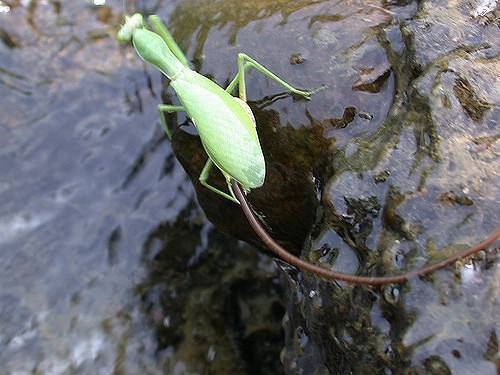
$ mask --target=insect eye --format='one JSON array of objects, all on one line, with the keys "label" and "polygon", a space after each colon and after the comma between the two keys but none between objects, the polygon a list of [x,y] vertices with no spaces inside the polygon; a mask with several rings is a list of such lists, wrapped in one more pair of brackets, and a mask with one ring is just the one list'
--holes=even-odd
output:
[{"label": "insect eye", "polygon": [[124,43],[131,41],[133,33],[136,29],[144,27],[144,22],[143,17],[140,13],[136,13],[131,16],[125,16],[125,24],[121,28],[117,34],[117,40]]}]

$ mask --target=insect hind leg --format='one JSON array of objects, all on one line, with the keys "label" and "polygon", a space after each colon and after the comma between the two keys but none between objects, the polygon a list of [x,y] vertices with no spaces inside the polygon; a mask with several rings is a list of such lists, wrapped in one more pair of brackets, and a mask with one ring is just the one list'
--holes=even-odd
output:
[{"label": "insect hind leg", "polygon": [[[230,189],[232,196],[222,191],[211,185],[207,182],[210,172],[214,165],[213,161],[209,158],[208,159],[199,177],[199,180],[202,185],[207,188],[211,191],[229,200],[238,204],[239,204],[239,201],[234,197],[234,193]],[[226,177],[225,175],[226,179],[227,181],[227,175]]]},{"label": "insect hind leg", "polygon": [[258,62],[247,55],[242,53],[238,54],[238,73],[225,91],[231,92],[236,85],[236,80],[239,87],[239,95],[242,100],[246,101],[245,72],[246,68],[252,67],[258,70],[278,83],[283,86],[291,92],[298,95],[308,98],[322,88],[316,90],[310,91],[301,90],[294,87],[273,73],[268,69]]}]

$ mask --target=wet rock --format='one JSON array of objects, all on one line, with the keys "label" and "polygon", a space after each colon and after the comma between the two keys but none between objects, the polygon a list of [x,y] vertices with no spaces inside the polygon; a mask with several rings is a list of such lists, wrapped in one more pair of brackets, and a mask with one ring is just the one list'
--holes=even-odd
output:
[{"label": "wet rock", "polygon": [[343,128],[345,127],[353,121],[356,114],[356,108],[352,107],[347,107],[344,111],[342,118],[338,119],[331,119],[330,122],[333,127],[338,128]]},{"label": "wet rock", "polygon": [[391,174],[389,170],[384,170],[373,176],[373,178],[375,183],[381,183],[387,181]]},{"label": "wet rock", "polygon": [[[318,223],[317,234],[334,224],[338,237],[352,246],[361,261],[357,270],[361,274],[393,274],[438,261],[464,247],[480,241],[496,228],[499,219],[497,205],[499,199],[496,172],[500,165],[494,118],[498,117],[498,110],[491,105],[498,97],[496,78],[499,60],[484,49],[490,39],[499,32],[493,28],[485,29],[467,16],[465,2],[454,8],[455,18],[440,12],[447,7],[446,2],[428,1],[422,3],[415,19],[402,24],[407,50],[400,56],[389,53],[391,64],[407,98],[400,102],[397,92],[389,115],[376,133],[365,137],[354,137],[346,147],[337,154],[335,173],[328,186],[330,209]],[[498,325],[491,317],[498,314],[498,267],[480,259],[478,272],[471,269],[473,261],[455,265],[455,272],[442,271],[426,280],[416,280],[398,290],[397,298],[387,298],[391,293],[373,290],[371,303],[364,302],[366,310],[352,300],[366,288],[331,284],[328,298],[322,298],[336,313],[330,320],[319,313],[301,314],[316,347],[331,349],[321,357],[326,364],[337,355],[337,361],[326,366],[334,373],[363,372],[366,368],[385,368],[394,371],[405,368],[433,373],[480,372],[491,374],[496,372],[496,364],[484,356],[484,343],[489,341],[491,330]],[[363,224],[368,235],[342,229],[351,224],[349,202],[368,198],[376,200],[383,208],[383,214]],[[441,46],[435,42],[447,27],[448,35],[462,35],[458,27],[461,23],[476,32],[476,40],[469,35]],[[316,289],[326,288],[329,284],[307,275],[301,285]],[[314,311],[308,301],[295,299],[299,311]],[[477,139],[488,139],[486,148],[478,148]],[[399,73],[404,71],[416,74],[407,81]],[[474,328],[465,328],[465,320],[475,322]],[[332,327],[336,327],[334,337],[325,333]],[[338,238],[331,237],[331,245],[338,245]],[[315,260],[314,254],[310,251],[308,259]],[[349,312],[338,311],[345,305]],[[339,260],[332,258],[332,267]]]},{"label": "wet rock", "polygon": [[[182,364],[186,370],[196,374],[207,370],[216,373],[283,373],[278,360],[283,341],[283,333],[279,323],[284,312],[280,294],[280,287],[272,273],[273,268],[269,261],[256,256],[254,249],[235,240],[229,240],[219,232],[212,230],[211,225],[196,217],[202,213],[194,204],[184,210],[174,223],[161,225],[149,235],[144,247],[145,261],[151,270],[145,279],[137,285],[136,292],[140,297],[144,312],[155,329],[157,337],[157,352],[166,357],[165,365],[171,369]],[[175,246],[175,254],[170,250]]]},{"label": "wet rock", "polygon": [[1,28],[0,29],[0,39],[5,45],[6,46],[11,49],[15,48],[19,48],[21,45],[19,39],[10,33],[8,33],[5,29]]},{"label": "wet rock", "polygon": [[473,205],[473,201],[471,199],[464,195],[458,195],[453,192],[447,192],[440,195],[439,198],[440,201],[448,203],[469,206]]},{"label": "wet rock", "polygon": [[[276,239],[293,252],[298,254],[313,224],[318,203],[315,178],[320,179],[333,144],[322,136],[323,129],[319,127],[309,130],[305,129],[297,130],[286,128],[280,129],[276,111],[259,109],[258,104],[250,103],[258,123],[263,125],[258,128],[265,159],[267,172],[265,185],[261,188],[253,190],[249,195],[249,199],[254,208],[264,215],[264,220]],[[207,157],[198,138],[182,131],[177,131],[173,137],[173,146],[177,157],[190,177],[196,189],[198,200],[210,221],[223,231],[246,241],[259,245],[259,241],[249,226],[239,206],[214,194],[201,185],[198,179]],[[228,188],[221,173],[215,168],[210,178],[214,185],[224,191]],[[267,202],[274,202],[270,206]]]},{"label": "wet rock", "polygon": [[305,60],[305,58],[299,53],[295,53],[297,54],[292,54],[290,58],[290,64],[293,65],[302,64]]},{"label": "wet rock", "polygon": [[376,71],[373,67],[368,69],[365,69],[360,72],[360,78],[353,84],[352,89],[358,91],[363,91],[371,93],[376,93],[380,91],[381,87],[387,80],[390,74],[389,69],[381,73]]},{"label": "wet rock", "polygon": [[[291,76],[299,69],[304,79],[316,82],[315,70],[331,89],[309,102],[276,100],[273,109],[265,109],[260,101],[250,103],[257,120],[257,127],[268,166],[267,184],[249,194],[250,200],[276,238],[305,259],[336,270],[366,275],[390,275],[410,271],[440,260],[484,239],[500,222],[497,204],[499,200],[497,172],[499,165],[498,135],[495,126],[498,117],[497,50],[498,29],[471,18],[469,3],[429,0],[418,3],[399,2],[364,5],[351,4],[316,4],[300,10],[307,27],[298,24],[292,13],[284,15],[282,38],[289,38],[307,51],[308,64],[286,64],[290,51],[280,50],[280,43],[272,43],[272,47],[258,45],[236,30],[210,38],[206,22],[199,27],[205,37],[193,42],[192,50],[199,55],[228,35],[241,48],[266,57],[269,65],[284,69],[282,76]],[[402,285],[371,288],[326,281],[278,262],[286,291],[285,344],[281,356],[286,373],[301,374],[402,372],[457,373],[464,371],[495,374],[497,366],[492,352],[498,343],[492,333],[498,328],[498,268],[494,254],[477,256],[428,277]],[[236,237],[258,244],[237,208],[204,190],[196,180],[206,159],[195,137],[179,131],[173,141],[175,152],[195,186],[199,203],[212,223]],[[212,64],[208,53],[198,66],[220,82],[228,82],[231,77]],[[251,95],[264,98],[270,89],[264,77],[249,84]],[[259,23],[260,30],[269,31],[265,38],[279,38],[263,21]],[[263,14],[270,8],[260,1],[252,6]],[[224,181],[215,174],[213,183],[224,189]],[[183,5],[176,12],[186,14],[189,5]],[[218,26],[226,25],[222,18],[214,17]],[[360,113],[370,113],[369,123]],[[308,38],[316,43],[300,43]]]},{"label": "wet rock", "polygon": [[472,86],[467,79],[463,78],[458,78],[455,82],[454,88],[454,92],[462,107],[468,115],[472,120],[477,121],[481,120],[486,112],[491,109],[491,105],[482,98],[478,97]]},{"label": "wet rock", "polygon": [[497,0],[482,0],[477,2],[477,4],[473,4],[473,6],[475,5],[474,9],[471,11],[471,15],[476,18],[479,17],[483,17],[494,11],[497,7]]},{"label": "wet rock", "polygon": [[372,115],[369,113],[362,111],[358,113],[358,115],[359,117],[369,121],[373,119],[373,115]]},{"label": "wet rock", "polygon": [[426,1],[420,4],[418,16],[411,22],[403,26],[403,31],[412,42],[409,46],[411,52],[419,69],[425,69],[430,63],[437,62],[440,58],[451,54],[474,53],[494,56],[498,50],[497,36],[498,30],[496,24],[484,25],[472,18],[469,13],[471,9],[471,3],[463,1],[456,3],[443,0],[441,1]]}]

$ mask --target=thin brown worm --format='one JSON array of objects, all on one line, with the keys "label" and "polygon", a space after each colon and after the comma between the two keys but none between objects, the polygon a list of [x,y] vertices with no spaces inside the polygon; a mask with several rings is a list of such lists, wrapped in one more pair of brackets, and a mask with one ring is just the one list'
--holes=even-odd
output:
[{"label": "thin brown worm", "polygon": [[240,203],[246,217],[254,231],[267,247],[282,260],[303,270],[311,272],[327,279],[343,281],[354,284],[375,285],[398,284],[404,283],[411,279],[424,276],[450,265],[459,260],[472,255],[486,248],[495,242],[500,236],[500,230],[493,233],[484,241],[474,246],[464,250],[442,261],[423,268],[400,275],[384,277],[376,277],[358,276],[329,270],[298,258],[279,245],[267,232],[262,226],[251,209],[245,195],[237,182],[233,179],[232,187],[237,199]]}]

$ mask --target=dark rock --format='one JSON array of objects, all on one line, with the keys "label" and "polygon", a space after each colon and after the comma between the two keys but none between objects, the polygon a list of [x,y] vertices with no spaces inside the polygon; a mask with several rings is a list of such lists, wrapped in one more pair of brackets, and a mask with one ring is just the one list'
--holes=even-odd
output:
[{"label": "dark rock", "polygon": [[294,53],[296,54],[292,54],[290,58],[290,63],[291,65],[295,65],[302,64],[305,60],[305,58],[299,53]]}]

